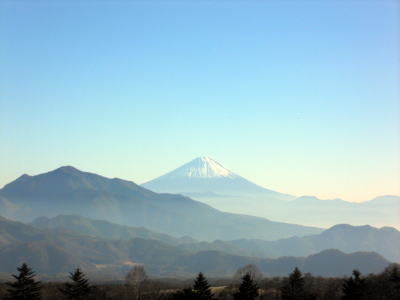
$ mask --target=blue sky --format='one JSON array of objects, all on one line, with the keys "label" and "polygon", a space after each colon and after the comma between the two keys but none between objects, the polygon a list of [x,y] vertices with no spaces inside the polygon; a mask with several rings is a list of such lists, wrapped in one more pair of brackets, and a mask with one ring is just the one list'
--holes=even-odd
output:
[{"label": "blue sky", "polygon": [[160,175],[198,156],[211,156],[229,169],[265,187],[296,195],[316,195],[323,198],[343,198],[350,201],[361,201],[385,194],[400,194],[399,45],[399,4],[395,1],[339,1],[1,1],[0,6],[0,187],[24,173],[34,175],[66,164],[111,177],[120,177],[141,183]]}]

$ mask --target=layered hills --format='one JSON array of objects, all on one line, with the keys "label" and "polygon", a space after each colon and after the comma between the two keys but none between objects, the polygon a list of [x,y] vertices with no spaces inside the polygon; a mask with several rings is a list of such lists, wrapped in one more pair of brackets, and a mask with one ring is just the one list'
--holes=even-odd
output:
[{"label": "layered hills", "polygon": [[[290,219],[298,221],[307,218],[319,218],[335,220],[334,214],[350,219],[349,223],[357,223],[364,219],[372,220],[371,214],[375,213],[377,220],[396,212],[399,198],[395,196],[378,198],[360,205],[340,200],[322,201],[313,197],[296,198],[261,187],[226,169],[210,158],[202,157],[143,186],[162,192],[158,193],[129,181],[116,178],[108,178],[69,167],[62,167],[52,171],[34,176],[24,175],[0,189],[0,212],[7,218],[0,217],[0,272],[12,272],[20,262],[26,261],[38,272],[49,275],[64,274],[78,266],[93,274],[103,273],[121,278],[134,264],[144,264],[150,274],[158,276],[190,276],[202,270],[212,276],[231,276],[237,268],[247,264],[255,264],[263,273],[271,275],[287,275],[296,265],[306,272],[324,276],[336,276],[349,275],[354,268],[364,273],[380,272],[391,262],[400,262],[400,232],[392,227],[355,226],[344,224],[334,226],[326,230],[320,228],[273,221],[262,217],[224,212],[199,201],[191,199],[188,195],[204,200],[210,197],[220,204],[226,202],[231,209],[242,212],[250,209],[257,210],[257,215],[268,215],[291,214]],[[173,194],[164,192],[178,192],[182,186],[181,194]],[[356,210],[358,215],[350,216]]]},{"label": "layered hills", "polygon": [[52,217],[61,214],[76,214],[97,219],[102,219],[124,225],[141,226],[161,233],[165,233],[177,236],[190,236],[197,239],[204,240],[248,238],[265,239],[269,240],[295,236],[302,236],[322,232],[319,228],[276,222],[263,218],[222,212],[207,205],[184,196],[175,194],[159,194],[144,188],[132,182],[115,178],[111,179],[91,173],[81,171],[72,167],[62,167],[53,171],[35,176],[24,175],[0,189],[0,208],[3,215],[21,221],[31,221],[35,218],[41,216]]},{"label": "layered hills", "polygon": [[353,269],[358,268],[362,273],[380,272],[389,264],[388,260],[373,252],[358,252],[350,254],[346,254],[338,250],[328,250],[306,257],[283,257],[276,259],[260,258],[230,254],[219,251],[190,251],[161,241],[150,239],[136,238],[125,240],[114,240],[85,235],[69,230],[59,228],[55,229],[38,229],[28,225],[2,218],[0,222],[1,231],[0,236],[5,241],[0,247],[0,272],[13,272],[16,266],[25,261],[39,273],[53,275],[67,272],[78,266],[90,274],[103,273],[120,278],[135,264],[143,264],[151,276],[192,276],[200,270],[212,276],[232,276],[236,269],[250,263],[255,265],[264,273],[270,275],[287,275],[296,265],[306,272],[324,276],[340,276],[350,274]]},{"label": "layered hills", "polygon": [[376,228],[369,226],[353,226],[345,224],[336,225],[319,234],[300,237],[294,237],[272,241],[248,239],[242,239],[227,241],[218,240],[211,242],[197,241],[189,237],[179,238],[153,232],[143,228],[135,228],[111,223],[106,221],[94,220],[75,215],[61,215],[54,218],[40,217],[30,224],[39,229],[60,229],[70,230],[97,237],[116,240],[137,238],[154,239],[172,245],[177,246],[193,253],[201,251],[218,251],[236,255],[269,258],[277,258],[283,256],[306,256],[330,249],[337,249],[345,253],[350,253],[360,251],[376,252],[392,262],[400,262],[400,231],[390,227]]},{"label": "layered hills", "polygon": [[200,251],[209,250],[213,250],[224,251],[233,254],[261,257],[276,258],[283,256],[306,256],[330,249],[337,249],[343,252],[348,253],[359,251],[372,251],[378,253],[387,259],[394,262],[400,262],[400,232],[394,228],[388,227],[384,227],[379,229],[369,226],[352,226],[344,224],[334,226],[326,230],[319,234],[302,237],[295,237],[273,241],[243,239],[228,241],[199,242],[182,245],[182,248]]}]

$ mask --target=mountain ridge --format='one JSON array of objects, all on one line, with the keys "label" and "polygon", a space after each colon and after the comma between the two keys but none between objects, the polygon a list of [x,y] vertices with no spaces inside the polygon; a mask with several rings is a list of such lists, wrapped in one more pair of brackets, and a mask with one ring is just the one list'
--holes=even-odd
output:
[{"label": "mountain ridge", "polygon": [[[354,267],[364,273],[379,272],[389,265],[388,261],[378,254],[371,252],[358,252],[346,254],[338,250],[328,250],[305,257],[282,257],[275,259],[260,258],[236,255],[214,250],[194,252],[190,252],[178,246],[169,245],[163,242],[150,239],[136,238],[128,240],[112,240],[99,238],[63,230],[41,230],[25,224],[0,218],[4,222],[0,226],[3,232],[7,231],[12,241],[6,245],[0,245],[0,272],[14,272],[16,266],[26,261],[37,273],[50,275],[65,274],[79,266],[88,274],[107,274],[111,277],[123,278],[134,263],[144,264],[147,272],[153,276],[192,276],[201,270],[212,276],[232,276],[237,269],[248,264],[255,264],[264,274],[273,275],[287,275],[296,266],[300,267],[304,272],[311,272],[316,275],[327,276],[336,276],[349,275]],[[13,231],[16,226],[20,231]]]},{"label": "mountain ridge", "polygon": [[61,215],[51,219],[41,217],[30,224],[39,229],[69,229],[77,232],[108,239],[121,239],[140,238],[155,239],[171,245],[178,245],[182,248],[193,253],[200,251],[221,251],[229,254],[265,258],[276,258],[280,256],[308,256],[329,249],[336,249],[346,253],[361,251],[369,251],[376,252],[392,262],[400,262],[400,231],[390,227],[376,228],[368,225],[364,226],[354,226],[347,224],[339,224],[325,230],[319,234],[300,237],[295,237],[273,241],[245,239],[225,241],[217,240],[210,242],[198,241],[189,237],[177,238],[139,228],[134,228],[110,223],[105,221],[88,219],[80,216],[71,216]]},{"label": "mountain ridge", "polygon": [[50,217],[62,214],[78,214],[95,219],[103,219],[116,223],[138,227],[142,226],[155,231],[176,236],[188,235],[200,240],[230,239],[248,236],[256,238],[274,239],[296,235],[304,235],[320,232],[319,228],[298,225],[271,221],[260,217],[222,212],[208,205],[185,196],[175,194],[157,193],[144,188],[132,182],[115,178],[111,179],[92,173],[86,172],[70,167],[62,167],[49,172],[33,176],[25,176],[10,183],[0,190],[0,210],[8,217],[27,222],[44,215]]}]

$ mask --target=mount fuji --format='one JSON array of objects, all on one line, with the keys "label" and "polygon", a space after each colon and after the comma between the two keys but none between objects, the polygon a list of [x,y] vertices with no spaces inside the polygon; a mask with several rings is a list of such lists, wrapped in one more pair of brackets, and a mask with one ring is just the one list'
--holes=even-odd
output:
[{"label": "mount fuji", "polygon": [[199,157],[168,173],[143,184],[145,188],[158,192],[169,193],[179,193],[218,209],[232,213],[244,214],[311,226],[330,227],[336,224],[347,223],[354,225],[363,225],[368,224],[379,227],[384,226],[392,226],[400,229],[400,197],[392,195],[378,197],[374,200],[357,203],[339,199],[329,200],[322,200],[312,196],[305,196],[297,197],[270,190],[253,183],[246,179],[230,171],[211,158],[207,157]]},{"label": "mount fuji", "polygon": [[247,197],[262,196],[271,200],[287,200],[294,199],[294,197],[267,189],[251,182],[248,180],[232,172],[210,157],[199,157],[191,161],[166,174],[145,183],[142,186],[153,191],[167,193],[180,193],[188,196],[199,197]]}]

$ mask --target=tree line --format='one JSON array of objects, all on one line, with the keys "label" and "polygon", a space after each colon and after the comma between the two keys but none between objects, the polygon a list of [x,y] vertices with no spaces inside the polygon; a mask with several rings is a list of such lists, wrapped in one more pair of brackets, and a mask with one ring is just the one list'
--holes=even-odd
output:
[{"label": "tree line", "polygon": [[364,277],[358,270],[354,270],[351,276],[344,278],[329,278],[315,277],[310,274],[303,274],[297,267],[286,277],[264,278],[254,265],[248,265],[238,270],[233,279],[217,291],[213,289],[203,273],[199,273],[190,287],[178,288],[172,283],[161,285],[157,281],[151,280],[147,277],[143,265],[136,265],[127,273],[125,285],[91,285],[85,274],[78,268],[69,274],[69,283],[43,283],[37,280],[35,272],[24,262],[17,270],[19,274],[12,274],[13,280],[0,286],[0,299],[11,300],[42,300],[53,299],[90,300],[94,299],[105,300],[124,299],[143,300],[277,300],[372,300],[378,299],[387,300],[400,300],[400,267],[395,264],[391,265],[380,274],[371,274]]}]

